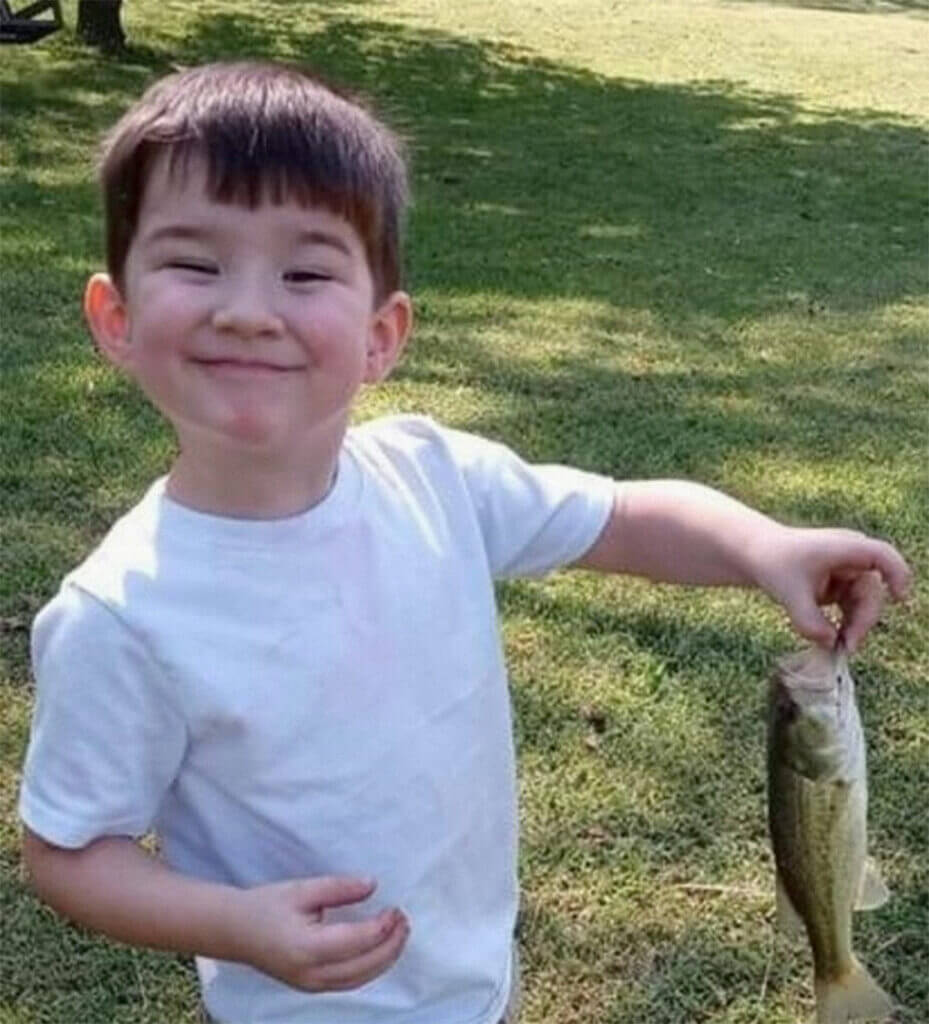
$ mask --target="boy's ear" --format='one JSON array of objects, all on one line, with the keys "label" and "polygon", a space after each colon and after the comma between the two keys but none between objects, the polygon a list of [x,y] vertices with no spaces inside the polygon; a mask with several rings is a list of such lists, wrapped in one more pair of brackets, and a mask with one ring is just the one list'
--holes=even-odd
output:
[{"label": "boy's ear", "polygon": [[411,331],[413,317],[411,300],[408,294],[400,290],[391,294],[373,315],[369,330],[366,367],[364,380],[369,384],[385,379],[393,368],[400,356]]},{"label": "boy's ear", "polygon": [[84,312],[87,323],[98,349],[111,363],[123,369],[126,365],[130,354],[128,312],[120,292],[107,274],[97,273],[88,280],[84,295]]}]

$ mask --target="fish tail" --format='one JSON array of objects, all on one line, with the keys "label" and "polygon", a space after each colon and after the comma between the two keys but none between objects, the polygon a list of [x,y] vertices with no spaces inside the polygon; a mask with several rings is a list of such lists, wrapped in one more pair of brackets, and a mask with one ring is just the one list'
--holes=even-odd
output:
[{"label": "fish tail", "polygon": [[848,1021],[884,1018],[893,1012],[894,1006],[889,996],[881,989],[862,965],[854,958],[848,971],[837,978],[815,980],[817,1024],[844,1024]]}]

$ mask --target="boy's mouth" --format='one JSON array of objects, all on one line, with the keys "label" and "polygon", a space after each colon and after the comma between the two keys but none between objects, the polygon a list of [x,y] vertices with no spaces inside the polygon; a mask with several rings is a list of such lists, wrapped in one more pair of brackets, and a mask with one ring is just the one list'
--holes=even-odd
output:
[{"label": "boy's mouth", "polygon": [[219,358],[198,358],[192,360],[195,364],[210,370],[222,372],[265,372],[278,374],[283,373],[295,372],[303,369],[301,365],[276,363],[264,360]]}]

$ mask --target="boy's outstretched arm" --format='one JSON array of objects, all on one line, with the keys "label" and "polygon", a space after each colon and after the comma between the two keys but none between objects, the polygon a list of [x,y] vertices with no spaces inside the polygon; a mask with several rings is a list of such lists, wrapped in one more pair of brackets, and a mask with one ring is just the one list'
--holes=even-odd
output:
[{"label": "boy's outstretched arm", "polygon": [[842,613],[841,629],[845,645],[852,651],[878,619],[883,602],[885,584],[894,600],[906,597],[912,575],[903,557],[890,544],[851,530],[788,527],[713,489],[688,481],[635,481],[618,484],[613,509],[600,537],[574,567],[646,576],[655,581],[701,585],[757,586],[785,608],[796,631],[824,647],[836,641],[837,629],[823,614],[821,606],[838,605]]},{"label": "boy's outstretched arm", "polygon": [[331,877],[282,882],[244,889],[182,876],[148,854],[130,838],[106,837],[75,851],[50,845],[26,828],[23,849],[24,860],[38,895],[59,913],[87,927],[128,944],[247,963],[293,987],[312,992],[356,988],[386,971],[401,955],[409,930],[404,916],[395,908],[356,923],[325,923],[325,908],[357,903],[372,895],[374,881],[354,878]]}]

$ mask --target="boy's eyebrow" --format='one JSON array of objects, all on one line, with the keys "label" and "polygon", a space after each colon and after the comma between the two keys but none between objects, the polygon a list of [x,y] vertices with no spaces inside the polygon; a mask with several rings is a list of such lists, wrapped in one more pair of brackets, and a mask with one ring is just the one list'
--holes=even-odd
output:
[{"label": "boy's eyebrow", "polygon": [[146,241],[152,243],[166,239],[178,239],[183,240],[187,239],[200,240],[208,237],[212,234],[208,229],[198,226],[182,224],[168,224],[154,230],[147,236]]}]

